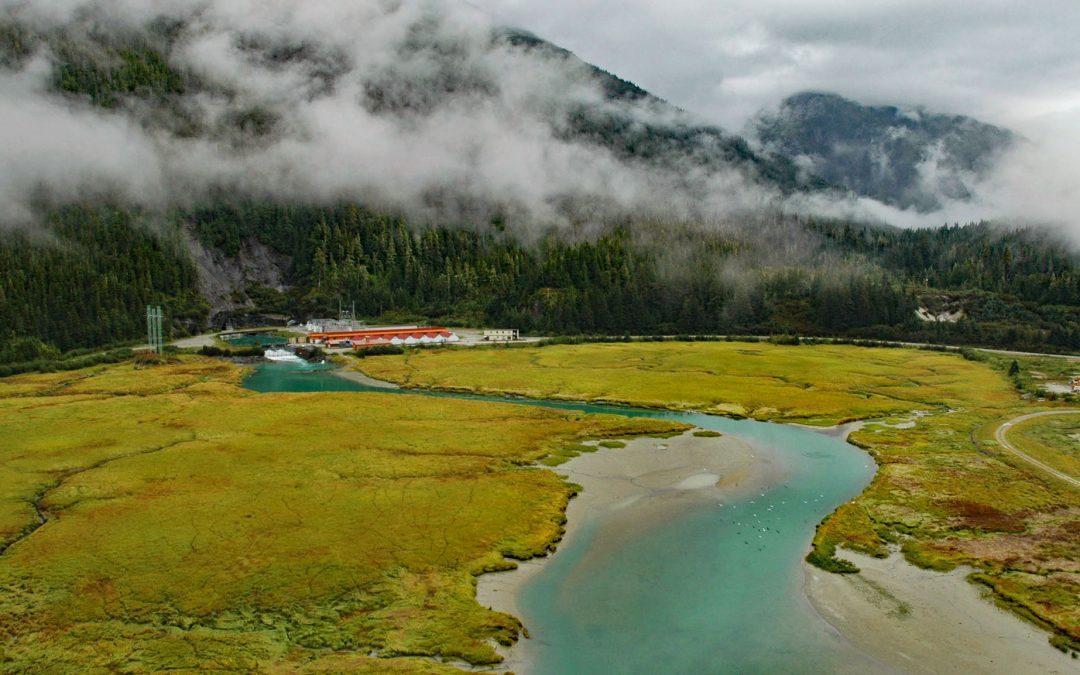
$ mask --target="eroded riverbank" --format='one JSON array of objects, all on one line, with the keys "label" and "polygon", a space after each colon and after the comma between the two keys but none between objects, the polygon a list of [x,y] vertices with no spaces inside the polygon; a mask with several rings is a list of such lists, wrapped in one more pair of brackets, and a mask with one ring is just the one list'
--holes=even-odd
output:
[{"label": "eroded riverbank", "polygon": [[889,671],[883,663],[854,647],[816,613],[804,595],[802,561],[815,524],[834,499],[858,490],[872,475],[868,458],[833,433],[809,432],[791,427],[694,415],[688,422],[726,428],[721,438],[700,438],[689,433],[671,440],[638,439],[621,448],[583,455],[556,470],[584,488],[568,509],[568,532],[556,555],[526,562],[516,571],[482,576],[478,581],[478,602],[521,617],[531,636],[504,653],[508,660],[503,666],[519,673],[619,672],[729,672],[805,668],[835,672]]}]

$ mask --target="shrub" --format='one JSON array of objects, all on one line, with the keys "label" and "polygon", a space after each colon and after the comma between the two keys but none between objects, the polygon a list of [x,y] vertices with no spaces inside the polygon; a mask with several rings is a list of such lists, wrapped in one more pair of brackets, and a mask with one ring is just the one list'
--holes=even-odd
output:
[{"label": "shrub", "polygon": [[150,350],[143,350],[134,353],[132,360],[136,367],[141,367],[159,365],[163,364],[167,362],[166,358]]},{"label": "shrub", "polygon": [[984,353],[965,346],[960,348],[959,351],[960,355],[965,359],[971,361],[985,361],[987,357]]},{"label": "shrub", "polygon": [[313,361],[326,359],[327,355],[325,351],[320,347],[316,345],[303,345],[296,348],[296,354],[307,361]]},{"label": "shrub", "polygon": [[800,338],[795,335],[776,335],[770,336],[769,341],[772,344],[778,345],[797,346],[801,344]]},{"label": "shrub", "polygon": [[614,440],[601,440],[597,445],[604,448],[621,448],[626,447],[626,443],[622,441]]},{"label": "shrub", "polygon": [[820,551],[816,547],[804,558],[808,563],[828,572],[842,574],[851,574],[859,572],[859,568],[849,561],[841,559],[827,553]]},{"label": "shrub", "polygon": [[30,372],[54,372],[80,369],[96,365],[119,362],[132,357],[132,350],[128,348],[120,348],[104,352],[83,355],[73,358],[63,358],[52,360],[43,358],[27,361],[0,365],[0,377]]},{"label": "shrub", "polygon": [[260,346],[256,346],[237,348],[225,348],[209,345],[200,348],[197,353],[202,356],[215,357],[256,357],[261,356],[265,353],[265,348]]},{"label": "shrub", "polygon": [[42,360],[51,361],[58,360],[61,355],[57,348],[35,337],[24,336],[10,337],[0,344],[0,363],[7,364]]}]

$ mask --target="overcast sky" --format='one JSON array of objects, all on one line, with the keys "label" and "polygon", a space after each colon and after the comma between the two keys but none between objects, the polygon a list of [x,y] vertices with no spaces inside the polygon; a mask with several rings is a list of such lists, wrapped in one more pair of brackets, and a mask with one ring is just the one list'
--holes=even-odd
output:
[{"label": "overcast sky", "polygon": [[[832,91],[866,103],[891,103],[969,115],[1019,131],[1028,141],[1016,144],[973,189],[972,200],[951,200],[933,214],[897,210],[866,199],[821,207],[910,227],[993,218],[1004,222],[1064,224],[1080,244],[1080,0],[426,0],[398,3],[370,0],[0,0],[51,31],[99,11],[103,21],[142,25],[162,11],[193,20],[197,29],[170,54],[175,63],[221,86],[188,96],[185,105],[208,120],[229,120],[236,111],[271,105],[281,120],[276,141],[239,154],[213,136],[175,139],[143,121],[140,107],[106,112],[62,100],[50,91],[52,66],[43,52],[0,79],[0,178],[1,218],[30,221],[42,185],[56,198],[83,199],[103,189],[149,205],[185,203],[222,189],[327,200],[357,199],[422,210],[425,218],[482,223],[470,204],[495,204],[525,224],[577,221],[565,215],[566,194],[590,208],[614,207],[639,214],[645,205],[668,217],[718,220],[758,210],[777,195],[748,188],[741,172],[703,172],[698,165],[662,173],[627,163],[591,144],[570,142],[554,133],[550,121],[564,106],[598,97],[573,66],[490,48],[490,26],[480,12],[505,25],[528,29],[710,121],[741,133],[749,116],[793,93],[809,89]],[[440,66],[430,60],[439,50],[408,49],[415,26],[426,26],[462,49],[461,72],[475,74],[495,96],[478,106],[458,104],[455,96],[417,124],[359,106],[370,82],[425,81]],[[331,88],[314,88],[303,63],[281,68],[253,59],[238,37],[258,34],[311,40],[343,55],[354,74]],[[449,189],[470,195],[468,200],[434,199]],[[929,179],[936,164],[926,160]],[[441,20],[429,25],[432,9]]]},{"label": "overcast sky", "polygon": [[1022,130],[1042,122],[1080,121],[1080,0],[472,0],[502,22],[527,29],[577,53],[580,57],[630,80],[684,108],[737,131],[760,106],[774,105],[786,95],[808,89],[833,91],[864,102],[921,105],[938,111],[963,113]]}]

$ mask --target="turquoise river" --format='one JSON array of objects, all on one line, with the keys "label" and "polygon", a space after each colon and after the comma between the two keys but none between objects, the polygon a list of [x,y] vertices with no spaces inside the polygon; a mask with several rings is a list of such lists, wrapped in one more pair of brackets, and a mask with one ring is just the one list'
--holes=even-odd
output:
[{"label": "turquoise river", "polygon": [[[747,673],[864,672],[881,668],[847,643],[814,611],[803,591],[805,556],[816,524],[840,504],[860,493],[873,476],[873,462],[865,453],[833,435],[799,427],[697,414],[574,403],[434,393],[401,395],[449,396],[590,412],[675,419],[742,438],[783,462],[787,480],[764,493],[734,503],[692,508],[603,555],[588,555],[604,534],[603,521],[586,523],[579,534],[567,542],[523,588],[517,605],[530,632],[530,672],[559,674],[582,673]],[[339,377],[328,367],[269,363],[258,366],[244,385],[259,392],[316,392],[321,391],[388,392]]]}]

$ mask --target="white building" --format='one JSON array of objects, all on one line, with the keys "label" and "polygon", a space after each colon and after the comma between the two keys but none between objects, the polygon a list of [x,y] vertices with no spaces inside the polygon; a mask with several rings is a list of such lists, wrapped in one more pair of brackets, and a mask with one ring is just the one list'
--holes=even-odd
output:
[{"label": "white building", "polygon": [[514,341],[520,339],[520,333],[518,329],[491,329],[483,331],[483,340],[487,341],[498,342]]}]

